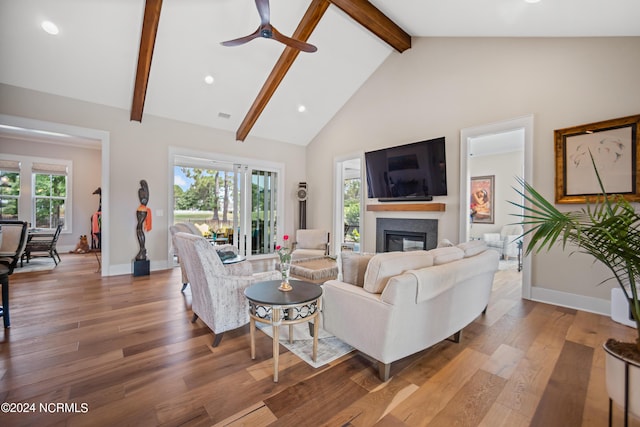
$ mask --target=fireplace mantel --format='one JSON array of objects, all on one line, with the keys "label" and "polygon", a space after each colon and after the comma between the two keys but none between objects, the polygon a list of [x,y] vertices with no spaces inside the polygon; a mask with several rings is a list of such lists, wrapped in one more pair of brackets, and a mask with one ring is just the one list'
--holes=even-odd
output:
[{"label": "fireplace mantel", "polygon": [[370,204],[366,206],[367,211],[437,211],[444,212],[446,205],[443,203],[383,203],[379,204]]}]

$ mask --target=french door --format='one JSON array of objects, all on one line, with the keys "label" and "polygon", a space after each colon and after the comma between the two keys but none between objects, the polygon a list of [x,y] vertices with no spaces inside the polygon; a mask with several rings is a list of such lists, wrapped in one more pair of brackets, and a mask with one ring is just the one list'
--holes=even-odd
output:
[{"label": "french door", "polygon": [[277,206],[278,172],[253,168],[248,165],[235,164],[237,196],[235,198],[238,204],[234,208],[234,225],[238,229],[240,237],[236,245],[241,253],[247,255],[265,255],[274,253],[274,243],[277,237],[277,225],[278,211]]}]

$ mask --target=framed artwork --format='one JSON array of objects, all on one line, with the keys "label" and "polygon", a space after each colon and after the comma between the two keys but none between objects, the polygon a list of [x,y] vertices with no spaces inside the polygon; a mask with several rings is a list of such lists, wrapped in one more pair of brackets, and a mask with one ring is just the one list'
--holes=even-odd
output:
[{"label": "framed artwork", "polygon": [[495,175],[490,176],[480,176],[471,178],[470,193],[470,210],[472,223],[479,223],[494,224],[494,181]]},{"label": "framed artwork", "polygon": [[607,194],[619,194],[632,203],[640,201],[640,175],[638,171],[638,159],[640,155],[638,140],[638,126],[640,122],[640,115],[626,117],[573,127],[554,131],[555,143],[556,181],[555,203],[581,203],[592,202],[601,191],[593,165],[595,164]]}]

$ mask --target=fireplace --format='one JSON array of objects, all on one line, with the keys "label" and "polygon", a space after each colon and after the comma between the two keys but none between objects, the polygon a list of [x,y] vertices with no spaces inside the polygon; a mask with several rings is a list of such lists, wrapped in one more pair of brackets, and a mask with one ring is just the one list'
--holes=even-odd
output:
[{"label": "fireplace", "polygon": [[383,248],[385,252],[400,251],[405,251],[422,250],[426,249],[426,233],[416,232],[411,232],[391,230],[384,230],[384,246]]},{"label": "fireplace", "polygon": [[436,248],[438,239],[438,220],[434,219],[408,219],[386,218],[377,218],[376,223],[376,252],[404,251],[428,249]]}]

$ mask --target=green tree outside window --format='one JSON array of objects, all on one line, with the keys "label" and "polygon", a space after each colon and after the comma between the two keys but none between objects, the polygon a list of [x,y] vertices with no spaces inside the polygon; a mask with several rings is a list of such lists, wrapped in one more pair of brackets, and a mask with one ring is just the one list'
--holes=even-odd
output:
[{"label": "green tree outside window", "polygon": [[66,199],[67,195],[67,177],[63,175],[41,174],[34,174],[34,189],[35,217],[34,219],[35,227],[42,228],[54,228],[60,223],[64,223]]}]

